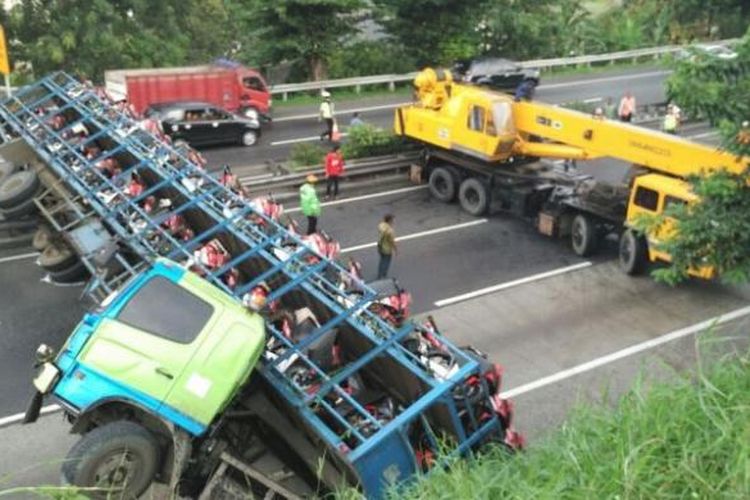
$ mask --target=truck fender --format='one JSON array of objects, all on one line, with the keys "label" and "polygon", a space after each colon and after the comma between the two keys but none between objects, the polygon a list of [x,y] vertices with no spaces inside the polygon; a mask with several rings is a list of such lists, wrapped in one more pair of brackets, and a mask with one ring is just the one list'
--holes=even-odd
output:
[{"label": "truck fender", "polygon": [[77,416],[70,432],[74,434],[85,434],[92,429],[105,423],[120,419],[138,422],[156,435],[162,448],[163,463],[156,476],[161,482],[176,486],[192,451],[190,436],[187,432],[155,414],[136,402],[121,398],[108,398],[96,403]]}]

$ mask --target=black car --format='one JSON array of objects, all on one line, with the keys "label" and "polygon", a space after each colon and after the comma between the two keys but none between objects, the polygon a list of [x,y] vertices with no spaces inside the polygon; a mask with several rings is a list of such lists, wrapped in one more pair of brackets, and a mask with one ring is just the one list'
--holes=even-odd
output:
[{"label": "black car", "polygon": [[535,86],[539,84],[540,78],[540,73],[539,69],[524,68],[517,62],[501,58],[486,58],[482,59],[458,61],[454,66],[453,71],[462,81],[486,86],[496,90],[510,91],[515,90],[522,81],[527,80],[533,81]]},{"label": "black car", "polygon": [[157,121],[161,124],[162,130],[174,140],[183,140],[194,146],[233,143],[239,143],[246,146],[252,146],[256,144],[260,136],[260,125],[257,119],[235,115],[208,103],[180,101],[156,104],[151,105],[144,113],[145,117]]}]

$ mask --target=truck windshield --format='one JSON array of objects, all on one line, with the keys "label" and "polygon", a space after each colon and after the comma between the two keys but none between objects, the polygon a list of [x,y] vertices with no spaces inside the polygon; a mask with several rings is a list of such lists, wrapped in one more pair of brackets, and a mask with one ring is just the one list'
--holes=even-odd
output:
[{"label": "truck windshield", "polygon": [[492,112],[493,110],[494,125],[497,135],[511,134],[515,133],[515,128],[512,119],[512,110],[510,102],[498,102],[493,105]]},{"label": "truck windshield", "polygon": [[262,91],[266,91],[265,86],[261,80],[256,76],[245,76],[242,81],[245,87],[251,90]]},{"label": "truck windshield", "polygon": [[162,337],[180,343],[186,344],[192,342],[202,330],[213,314],[213,306],[183,288],[178,286],[164,277],[156,276],[150,280],[130,298],[118,315],[118,321],[133,327]]}]

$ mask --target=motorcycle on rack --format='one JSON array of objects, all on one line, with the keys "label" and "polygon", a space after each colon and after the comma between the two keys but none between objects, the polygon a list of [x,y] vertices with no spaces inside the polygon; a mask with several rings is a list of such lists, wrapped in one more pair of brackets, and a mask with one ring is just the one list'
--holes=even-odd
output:
[{"label": "motorcycle on rack", "polygon": [[[376,298],[366,307],[381,319],[395,327],[400,327],[409,316],[409,310],[412,300],[411,294],[400,286],[396,278],[387,278],[365,283],[376,292]],[[339,289],[355,295],[361,294],[362,286],[364,282],[362,268],[360,263],[351,258],[347,262],[345,267],[348,273],[341,273],[339,280]]]}]

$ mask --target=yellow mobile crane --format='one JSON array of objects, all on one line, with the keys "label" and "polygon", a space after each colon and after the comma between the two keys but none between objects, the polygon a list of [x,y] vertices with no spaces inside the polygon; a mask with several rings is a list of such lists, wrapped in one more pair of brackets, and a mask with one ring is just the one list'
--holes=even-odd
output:
[{"label": "yellow mobile crane", "polygon": [[[423,173],[434,198],[451,203],[457,196],[462,207],[471,214],[480,215],[495,206],[534,220],[539,231],[550,236],[570,236],[573,249],[580,257],[595,253],[599,241],[609,233],[620,233],[619,254],[622,267],[629,275],[642,271],[647,261],[670,261],[669,255],[659,251],[653,244],[670,231],[667,227],[644,237],[631,228],[638,214],[659,214],[672,203],[689,203],[697,200],[685,179],[690,175],[722,169],[740,173],[750,165],[750,160],[675,136],[538,102],[515,102],[511,96],[474,86],[453,83],[450,71],[427,69],[419,73],[415,80],[415,103],[396,109],[395,133],[426,144]],[[589,176],[560,171],[534,159],[551,158],[571,160],[589,160],[603,157],[624,160],[636,166],[626,183],[615,185],[598,182]],[[691,269],[693,276],[711,278],[715,274],[712,268]]]}]

